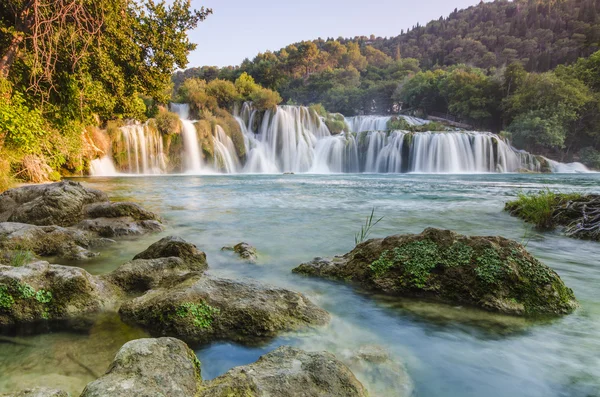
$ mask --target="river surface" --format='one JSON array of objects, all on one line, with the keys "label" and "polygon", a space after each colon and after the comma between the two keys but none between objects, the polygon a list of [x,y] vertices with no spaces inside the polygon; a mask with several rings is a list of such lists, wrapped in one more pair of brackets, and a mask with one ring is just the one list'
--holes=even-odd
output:
[{"label": "river surface", "polygon": [[[220,342],[196,348],[205,380],[216,377],[232,367],[255,361],[259,356],[285,343],[309,350],[327,350],[343,358],[364,345],[381,345],[412,377],[416,396],[551,396],[600,397],[600,244],[566,238],[557,232],[540,234],[503,211],[503,205],[520,191],[551,189],[566,192],[600,192],[600,174],[538,175],[498,174],[462,175],[403,175],[281,175],[129,177],[78,179],[88,185],[106,191],[114,200],[133,200],[161,214],[167,225],[165,233],[117,243],[89,262],[77,264],[96,275],[111,271],[164,235],[179,235],[206,252],[211,274],[242,280],[254,280],[303,292],[332,315],[330,326],[287,334],[253,347]],[[555,320],[533,321],[491,314],[471,309],[374,296],[345,284],[303,277],[290,273],[295,266],[314,257],[346,253],[354,247],[354,235],[372,209],[384,219],[373,229],[372,238],[401,233],[419,233],[426,227],[448,228],[469,235],[499,235],[520,241],[543,262],[555,270],[574,291],[582,306],[574,314]],[[119,347],[128,340],[146,336],[142,331],[123,325],[114,314],[101,317],[91,330],[18,336],[18,344],[0,343],[0,392],[42,385],[64,388],[76,396],[90,380],[104,372]],[[257,265],[246,264],[219,248],[242,241],[253,244],[260,251]],[[356,373],[374,395],[397,396],[383,380]]]}]

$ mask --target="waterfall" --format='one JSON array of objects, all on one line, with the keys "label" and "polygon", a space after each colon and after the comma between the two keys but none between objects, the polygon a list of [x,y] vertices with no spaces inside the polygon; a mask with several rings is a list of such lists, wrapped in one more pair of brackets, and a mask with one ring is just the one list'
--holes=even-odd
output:
[{"label": "waterfall", "polygon": [[105,156],[99,159],[92,160],[90,166],[90,171],[91,175],[96,176],[115,176],[119,175],[112,160],[111,156]]},{"label": "waterfall", "polygon": [[[370,115],[364,116],[345,117],[346,124],[349,126],[351,132],[357,133],[371,131],[389,131],[388,123],[392,118],[392,116],[377,116]],[[420,126],[428,123],[430,121],[410,116],[400,115],[396,117],[403,118],[410,126]]]},{"label": "waterfall", "polygon": [[192,121],[189,120],[190,110],[189,104],[178,104],[172,103],[170,106],[172,111],[173,111],[179,115],[182,126],[182,134],[184,149],[183,157],[184,163],[184,171],[190,173],[202,173],[203,167],[203,162],[200,150],[196,129]]},{"label": "waterfall", "polygon": [[119,130],[120,134],[113,143],[113,150],[117,149],[117,165],[120,170],[135,174],[158,174],[165,173],[167,168],[163,145],[162,135],[156,130],[150,128],[145,124],[134,124],[121,127]]},{"label": "waterfall", "polygon": [[[492,133],[471,131],[427,132],[387,131],[390,116],[359,116],[345,118],[350,130],[336,135],[331,134],[322,118],[309,108],[300,106],[280,106],[262,113],[248,103],[234,109],[234,117],[241,130],[241,137],[219,125],[213,124],[210,131],[204,130],[204,134],[211,134],[210,141],[203,142],[201,147],[194,121],[189,120],[189,105],[172,103],[171,108],[180,115],[182,126],[182,167],[185,172],[200,173],[281,173],[286,172],[309,173],[468,173],[541,171],[544,159],[516,149]],[[165,173],[168,159],[164,152],[162,137],[156,130],[144,125],[137,124],[120,128],[121,135],[113,143],[114,163],[118,171],[136,174]],[[583,172],[588,169],[578,164],[568,165],[547,161],[554,172]],[[93,163],[93,175],[115,174],[106,159]],[[428,121],[399,115],[412,125],[425,125]],[[245,156],[238,156],[236,145],[244,144]]]},{"label": "waterfall", "polygon": [[236,173],[240,167],[240,165],[233,142],[229,136],[225,132],[221,126],[217,125],[215,127],[214,152],[215,153],[214,160],[214,165],[216,170],[226,173]]}]

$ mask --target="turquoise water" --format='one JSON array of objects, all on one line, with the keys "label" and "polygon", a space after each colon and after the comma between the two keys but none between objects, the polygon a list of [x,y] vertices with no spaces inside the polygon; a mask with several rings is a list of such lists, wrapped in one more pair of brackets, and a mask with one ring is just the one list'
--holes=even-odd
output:
[{"label": "turquoise water", "polygon": [[[344,358],[362,345],[382,345],[395,360],[405,365],[418,396],[600,396],[600,244],[565,238],[558,233],[538,233],[502,211],[504,204],[522,190],[538,190],[546,187],[562,191],[600,192],[600,174],[538,175],[491,174],[473,175],[306,175],[178,176],[83,179],[84,183],[106,191],[112,198],[138,201],[164,218],[168,229],[162,234],[116,244],[90,263],[78,264],[96,275],[112,270],[163,235],[179,235],[206,251],[212,275],[258,281],[300,291],[333,315],[331,325],[319,329],[287,334],[259,346],[247,347],[224,342],[196,348],[206,378],[216,377],[234,366],[253,362],[262,354],[282,344],[291,344],[307,350],[328,350]],[[291,268],[316,256],[329,256],[347,252],[354,247],[354,235],[373,207],[384,219],[373,231],[372,238],[401,233],[419,233],[428,226],[447,228],[470,235],[500,235],[523,242],[534,255],[558,272],[582,303],[578,312],[563,318],[537,322],[485,313],[470,309],[376,296],[344,284],[292,275]],[[96,375],[104,372],[116,350],[127,340],[145,335],[140,331],[124,326],[116,317],[101,318],[92,332],[62,332],[33,336],[19,336],[20,344],[0,344],[0,390],[14,390],[39,384],[61,387],[77,393]],[[243,263],[220,247],[246,241],[259,249],[259,262],[255,265]],[[375,395],[395,395],[385,385],[357,373]]]}]

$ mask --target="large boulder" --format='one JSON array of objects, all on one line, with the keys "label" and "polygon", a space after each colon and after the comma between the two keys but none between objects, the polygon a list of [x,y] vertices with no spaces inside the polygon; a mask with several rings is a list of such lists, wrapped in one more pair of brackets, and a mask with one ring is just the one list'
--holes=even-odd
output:
[{"label": "large boulder", "polygon": [[203,273],[208,267],[205,253],[199,250],[196,246],[177,237],[170,236],[160,240],[141,253],[135,256],[133,261],[128,262],[104,277],[109,281],[130,293],[139,292],[144,292],[151,289],[170,287],[181,282],[192,274]]},{"label": "large boulder", "polygon": [[256,248],[245,242],[241,242],[232,247],[228,246],[222,247],[221,251],[232,251],[236,253],[240,258],[249,263],[256,263],[258,257]]},{"label": "large boulder", "polygon": [[8,190],[0,195],[0,222],[6,221],[32,224],[42,226],[54,225],[65,226],[73,226],[84,218],[84,209],[86,205],[101,202],[109,202],[106,194],[98,190],[87,188],[79,183],[70,181],[64,181],[58,183],[35,185],[30,185]]},{"label": "large boulder", "polygon": [[105,375],[87,385],[80,397],[102,397],[106,396],[117,397],[159,396],[170,397],[192,397],[196,395],[201,379],[200,365],[193,351],[183,342],[173,338],[161,338],[157,339],[140,339],[128,342],[120,349]]},{"label": "large boulder", "polygon": [[141,296],[126,302],[121,307],[119,312],[123,320],[146,329],[155,336],[175,336],[192,343],[206,343],[214,340],[223,339],[251,343],[259,338],[272,337],[283,331],[294,330],[305,326],[326,324],[329,319],[328,313],[316,306],[302,294],[282,289],[200,275],[195,275],[175,287],[152,290]]},{"label": "large boulder", "polygon": [[0,222],[0,249],[4,251],[29,251],[40,256],[54,256],[69,259],[77,260],[90,258],[98,255],[88,249],[93,245],[95,238],[86,232],[80,230],[58,226],[39,226],[21,223],[5,222]]},{"label": "large boulder", "polygon": [[139,204],[131,202],[103,202],[89,205],[85,209],[85,218],[95,219],[96,218],[119,218],[128,217],[134,220],[140,221],[147,220],[160,220],[157,215],[141,207]]},{"label": "large boulder", "polygon": [[115,310],[115,303],[121,293],[111,285],[104,283],[80,268],[55,265],[51,265],[46,262],[36,262],[19,267],[0,265],[0,326],[14,326],[26,323],[32,323],[45,320],[68,320],[85,317],[109,309]]},{"label": "large boulder", "polygon": [[199,396],[206,397],[238,396],[253,397],[317,397],[321,396],[336,397],[366,397],[368,393],[363,386],[355,377],[351,371],[333,355],[327,352],[309,353],[287,346],[283,346],[263,356],[256,362],[249,365],[234,368],[223,375],[202,385]]},{"label": "large boulder", "polygon": [[527,252],[520,243],[500,237],[469,237],[446,230],[429,228],[417,235],[398,235],[380,239],[373,239],[360,244],[347,254],[331,259],[317,258],[311,262],[302,264],[292,271],[301,274],[353,281],[367,288],[393,295],[431,299],[444,302],[474,306],[487,310],[515,315],[564,314],[571,312],[578,306],[572,290],[566,287],[558,275]]},{"label": "large boulder", "polygon": [[41,387],[42,388],[27,389],[19,392],[7,394],[0,394],[0,397],[69,397],[69,394],[67,392],[60,390]]}]

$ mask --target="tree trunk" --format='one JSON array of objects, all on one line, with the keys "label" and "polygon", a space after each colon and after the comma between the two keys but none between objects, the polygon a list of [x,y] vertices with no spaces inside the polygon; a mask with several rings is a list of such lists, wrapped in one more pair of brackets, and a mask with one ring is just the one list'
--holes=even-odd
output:
[{"label": "tree trunk", "polygon": [[20,46],[31,27],[33,22],[33,17],[31,9],[37,0],[29,0],[23,7],[19,15],[15,15],[16,19],[15,27],[17,31],[13,37],[11,43],[0,59],[0,76],[5,78],[8,77],[11,68],[18,54]]},{"label": "tree trunk", "polygon": [[7,78],[13,63],[17,55],[20,46],[23,40],[24,36],[23,34],[17,34],[13,39],[10,45],[0,60],[0,77]]}]

